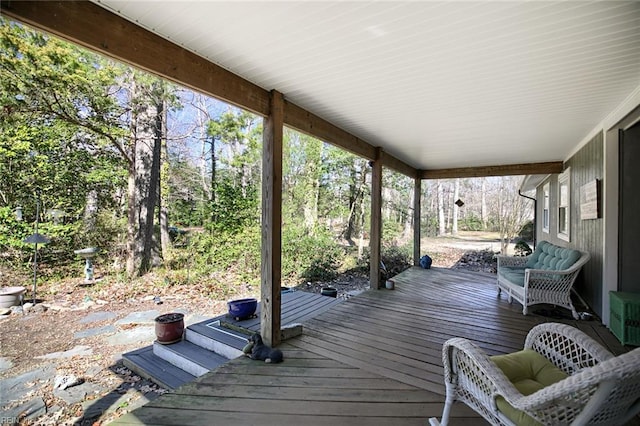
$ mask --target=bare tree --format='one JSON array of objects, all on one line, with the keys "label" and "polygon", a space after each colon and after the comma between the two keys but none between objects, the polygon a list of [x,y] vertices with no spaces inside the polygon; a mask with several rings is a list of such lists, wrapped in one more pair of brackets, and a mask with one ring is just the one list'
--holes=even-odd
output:
[{"label": "bare tree", "polygon": [[163,100],[160,113],[162,117],[161,124],[162,129],[161,134],[160,172],[159,199],[159,215],[160,235],[162,255],[165,261],[171,250],[171,241],[169,233],[169,186],[170,168],[167,143],[167,108],[166,101]]},{"label": "bare tree", "polygon": [[452,233],[454,236],[458,234],[458,222],[459,206],[455,203],[459,198],[460,183],[460,179],[458,177],[455,181],[453,200],[453,212],[452,229]]},{"label": "bare tree", "polygon": [[409,239],[413,234],[414,215],[413,214],[415,208],[414,201],[414,196],[413,191],[407,191],[407,198],[408,202],[406,204],[406,217],[404,229],[403,234],[403,239]]},{"label": "bare tree", "polygon": [[438,221],[439,228],[438,229],[438,235],[443,236],[446,231],[446,227],[444,209],[444,187],[442,181],[438,179],[437,184]]},{"label": "bare tree", "polygon": [[498,200],[499,212],[498,219],[502,253],[507,255],[509,243],[518,233],[526,221],[531,215],[531,211],[524,198],[518,195],[517,189],[520,185],[522,177],[507,176],[500,178],[498,194]]},{"label": "bare tree", "polygon": [[487,231],[488,217],[487,205],[486,194],[486,178],[482,177],[481,180],[481,213],[482,229]]},{"label": "bare tree", "polygon": [[349,213],[344,234],[345,240],[352,246],[354,245],[353,236],[358,227],[361,231],[361,235],[358,252],[360,257],[363,245],[362,230],[361,226],[364,222],[365,207],[364,198],[364,191],[367,181],[368,169],[362,160],[357,160],[352,162],[349,168],[348,200],[349,206]]},{"label": "bare tree", "polygon": [[162,103],[158,97],[159,83],[144,84],[131,79],[130,89],[132,109],[131,116],[131,150],[129,166],[128,187],[128,245],[127,272],[130,276],[144,274],[152,268],[152,259],[154,216],[154,212],[157,200],[160,169],[160,156],[163,125]]}]

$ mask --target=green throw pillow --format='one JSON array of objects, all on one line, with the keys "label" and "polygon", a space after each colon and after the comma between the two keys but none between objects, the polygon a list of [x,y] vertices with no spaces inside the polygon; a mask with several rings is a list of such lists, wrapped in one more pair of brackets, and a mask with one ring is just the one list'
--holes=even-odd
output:
[{"label": "green throw pillow", "polygon": [[[568,375],[560,370],[543,356],[532,350],[526,348],[526,350],[504,355],[493,356],[491,359],[503,372],[516,388],[524,395],[530,395],[543,388],[565,379]],[[499,411],[512,421],[517,425],[539,425],[541,424],[525,413],[512,407],[504,398],[498,397],[496,401]]]}]

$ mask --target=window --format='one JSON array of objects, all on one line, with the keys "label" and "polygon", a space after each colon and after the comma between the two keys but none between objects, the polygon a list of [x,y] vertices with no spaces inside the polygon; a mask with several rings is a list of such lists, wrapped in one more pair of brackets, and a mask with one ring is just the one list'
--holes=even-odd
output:
[{"label": "window", "polygon": [[558,238],[568,241],[570,241],[570,169],[566,169],[558,178]]},{"label": "window", "polygon": [[542,231],[549,234],[549,217],[550,213],[549,208],[549,183],[546,183],[543,187],[543,203],[542,226]]}]

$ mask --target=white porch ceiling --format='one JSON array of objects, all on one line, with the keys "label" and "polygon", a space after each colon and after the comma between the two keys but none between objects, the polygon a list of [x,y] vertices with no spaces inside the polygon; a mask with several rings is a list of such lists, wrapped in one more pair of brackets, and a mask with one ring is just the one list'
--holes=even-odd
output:
[{"label": "white porch ceiling", "polygon": [[96,0],[96,3],[266,89],[281,91],[287,99],[421,170],[554,161],[564,160],[589,132],[640,86],[640,2],[547,2],[287,1],[136,1]]}]

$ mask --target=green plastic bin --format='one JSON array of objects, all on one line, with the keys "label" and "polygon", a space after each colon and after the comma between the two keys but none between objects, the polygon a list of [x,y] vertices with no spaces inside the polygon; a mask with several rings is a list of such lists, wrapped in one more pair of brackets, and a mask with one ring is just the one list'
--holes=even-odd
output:
[{"label": "green plastic bin", "polygon": [[620,341],[624,345],[640,346],[640,294],[636,293],[622,292],[616,292],[612,291],[610,294],[610,330]]}]

